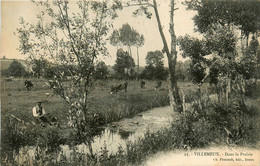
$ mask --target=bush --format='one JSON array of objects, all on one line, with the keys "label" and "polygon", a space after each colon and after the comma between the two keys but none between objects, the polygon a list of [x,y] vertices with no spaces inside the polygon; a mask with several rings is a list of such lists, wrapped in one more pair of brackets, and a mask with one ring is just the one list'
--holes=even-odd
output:
[{"label": "bush", "polygon": [[245,91],[246,90],[245,92],[245,96],[249,97],[256,98],[260,95],[260,84],[259,82],[249,81],[246,83]]},{"label": "bush", "polygon": [[9,117],[6,121],[5,127],[2,131],[2,135],[1,142],[2,146],[1,155],[2,158],[6,158],[8,161],[5,162],[15,162],[14,157],[15,154],[18,154],[19,150],[21,147],[30,146],[39,146],[39,148],[45,148],[45,153],[48,154],[59,151],[60,150],[59,146],[65,142],[63,138],[62,139],[60,131],[58,128],[50,126],[43,128],[39,125],[34,125],[30,123],[22,121],[20,121],[13,117]]},{"label": "bush", "polygon": [[184,113],[178,116],[172,125],[171,129],[178,138],[175,138],[178,148],[202,148],[208,146],[212,144],[224,144],[240,146],[255,146],[260,136],[256,134],[259,127],[258,120],[255,118],[259,117],[258,112],[256,108],[251,106],[251,107],[246,106],[244,102],[240,100],[233,101],[232,103],[216,103],[208,102],[205,100],[200,102],[194,102],[190,110],[188,110]]},{"label": "bush", "polygon": [[30,75],[28,71],[26,71],[24,66],[19,62],[15,60],[12,61],[14,62],[11,62],[10,66],[6,69],[2,70],[2,75],[4,76],[11,77],[9,76],[20,77],[28,77]]}]

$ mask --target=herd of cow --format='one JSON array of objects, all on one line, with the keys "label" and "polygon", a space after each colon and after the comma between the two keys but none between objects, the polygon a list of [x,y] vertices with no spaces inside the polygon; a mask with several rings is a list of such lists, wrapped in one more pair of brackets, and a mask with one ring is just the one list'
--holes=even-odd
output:
[{"label": "herd of cow", "polygon": [[[113,85],[110,89],[110,94],[115,94],[121,90],[124,90],[122,91],[127,92],[128,83],[126,82],[121,83],[116,85]],[[33,87],[33,83],[29,80],[25,80],[24,83],[24,84],[28,91],[30,91]],[[156,83],[155,90],[159,90],[161,88],[162,84],[162,82],[161,81],[157,81]],[[140,86],[143,90],[145,87],[146,82],[142,80],[141,82],[140,80]],[[53,86],[51,81],[49,81],[49,83],[51,87]]]},{"label": "herd of cow", "polygon": [[[127,88],[128,84],[127,82],[122,82],[124,83],[121,83],[115,86],[112,86],[110,90],[110,94],[112,94],[116,93],[121,90],[124,90],[124,92],[127,92]],[[156,83],[155,90],[159,90],[161,88],[162,84],[162,83],[161,81],[157,81]],[[142,80],[141,82],[140,80],[140,86],[143,90],[145,87],[146,82]]]}]

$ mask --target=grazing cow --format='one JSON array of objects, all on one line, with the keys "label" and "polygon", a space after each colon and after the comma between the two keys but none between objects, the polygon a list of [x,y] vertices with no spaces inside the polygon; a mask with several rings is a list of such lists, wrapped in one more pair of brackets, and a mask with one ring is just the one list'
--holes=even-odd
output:
[{"label": "grazing cow", "polygon": [[162,82],[161,81],[157,81],[156,85],[155,90],[159,90],[161,88]]},{"label": "grazing cow", "polygon": [[127,89],[128,83],[126,82],[122,83],[118,84],[120,85],[113,86],[111,87],[110,94],[112,94],[116,93],[120,90],[125,90],[123,91],[127,92]]},{"label": "grazing cow", "polygon": [[143,90],[145,87],[145,83],[146,85],[145,81],[142,80],[140,83],[140,86]]},{"label": "grazing cow", "polygon": [[30,91],[33,86],[33,83],[31,81],[27,80],[26,81],[25,79],[24,84],[28,91]]}]

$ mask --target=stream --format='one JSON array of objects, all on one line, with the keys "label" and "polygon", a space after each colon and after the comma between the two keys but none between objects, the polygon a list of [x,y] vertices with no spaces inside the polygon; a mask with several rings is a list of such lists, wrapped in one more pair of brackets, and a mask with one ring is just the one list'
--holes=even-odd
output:
[{"label": "stream", "polygon": [[[116,153],[120,145],[124,150],[128,141],[136,141],[139,137],[143,137],[145,132],[148,130],[152,132],[157,132],[160,128],[170,126],[170,122],[172,121],[172,113],[170,106],[166,107],[154,108],[154,109],[141,113],[140,113],[135,116],[131,118],[124,118],[117,122],[113,122],[103,129],[100,135],[94,137],[94,141],[92,144],[93,152],[98,154],[101,149],[105,144],[109,153]],[[78,152],[83,153],[88,153],[88,148],[85,144],[77,145]],[[69,157],[70,153],[74,152],[66,145],[62,146],[62,150],[65,156]]]},{"label": "stream", "polygon": [[[148,130],[151,132],[155,132],[164,127],[169,127],[172,120],[173,111],[171,109],[169,105],[165,107],[161,107],[152,109],[148,111],[135,115],[134,117],[121,119],[120,121],[114,122],[111,123],[102,129],[101,134],[94,137],[94,141],[92,144],[93,152],[97,154],[103,149],[101,148],[105,146],[109,153],[116,153],[120,145],[124,150],[128,141],[132,141],[133,142],[139,138],[144,136],[145,132]],[[83,153],[90,153],[88,148],[85,144],[81,144],[71,149],[68,145],[61,145],[60,155],[62,155],[69,159],[71,154],[75,153],[76,148],[76,152]],[[26,155],[30,157],[34,159],[34,153],[36,149],[35,147],[23,147],[17,156],[16,160],[22,161]]]}]

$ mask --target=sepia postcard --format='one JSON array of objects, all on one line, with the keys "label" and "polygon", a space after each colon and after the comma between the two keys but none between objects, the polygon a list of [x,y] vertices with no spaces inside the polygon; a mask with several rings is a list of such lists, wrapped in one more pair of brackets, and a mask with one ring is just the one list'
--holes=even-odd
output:
[{"label": "sepia postcard", "polygon": [[27,166],[48,165],[122,166],[126,165],[169,166],[260,166],[260,17],[260,0],[101,0],[1,0],[1,37],[0,52],[1,98],[0,102],[1,138],[1,165],[23,165]]}]

